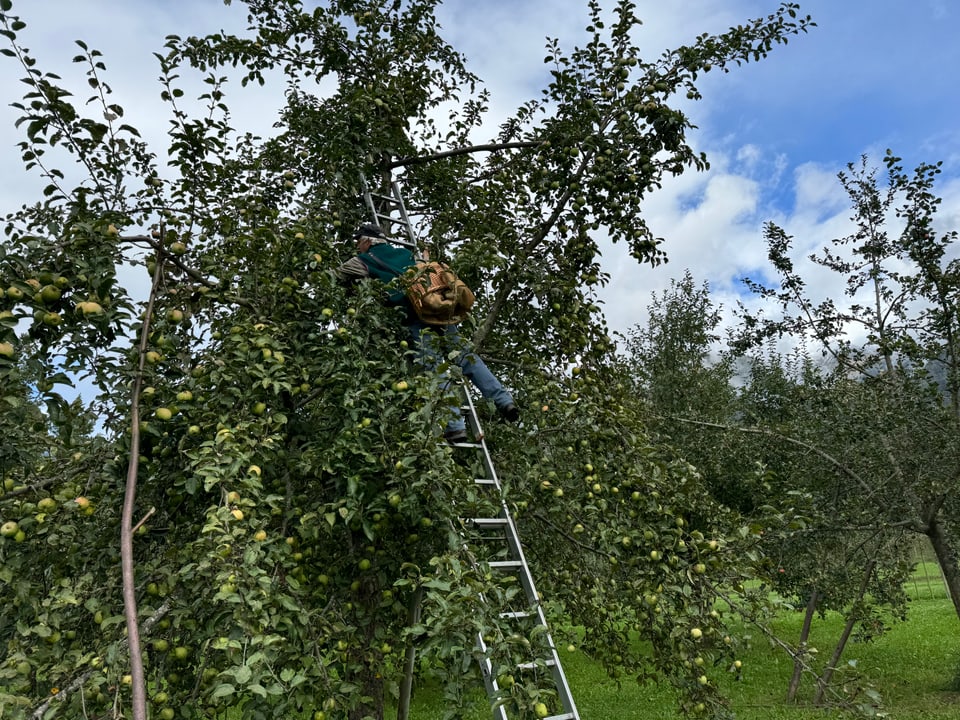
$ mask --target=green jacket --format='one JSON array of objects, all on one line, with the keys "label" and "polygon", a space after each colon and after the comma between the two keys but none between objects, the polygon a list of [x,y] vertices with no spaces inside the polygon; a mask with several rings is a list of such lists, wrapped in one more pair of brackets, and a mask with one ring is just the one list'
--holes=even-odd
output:
[{"label": "green jacket", "polygon": [[[357,256],[367,267],[371,276],[385,283],[389,283],[407,269],[416,264],[413,255],[408,249],[391,245],[387,243],[372,245],[367,253],[362,253]],[[388,300],[393,304],[400,304],[405,298],[404,290],[400,288],[392,288],[388,294]]]}]

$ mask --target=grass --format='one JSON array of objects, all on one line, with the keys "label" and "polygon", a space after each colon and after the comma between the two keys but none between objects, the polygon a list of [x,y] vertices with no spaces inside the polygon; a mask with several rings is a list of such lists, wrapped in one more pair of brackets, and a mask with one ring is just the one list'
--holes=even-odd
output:
[{"label": "grass", "polygon": [[[918,599],[911,603],[908,622],[895,624],[887,633],[870,643],[849,643],[841,663],[854,659],[861,681],[871,684],[883,697],[883,711],[896,720],[957,720],[960,716],[960,692],[945,689],[960,671],[960,624],[949,599]],[[810,707],[814,681],[808,676],[803,679],[797,705],[786,706],[784,699],[793,667],[792,660],[780,649],[772,647],[757,630],[742,629],[756,639],[739,657],[744,662],[741,682],[731,676],[719,678],[724,691],[731,700],[731,706],[740,720],[808,720],[841,717],[841,712]],[[647,720],[679,717],[672,692],[666,687],[632,685],[625,682],[620,688],[589,658],[579,653],[563,653],[564,667],[582,718],[590,720]],[[440,720],[444,704],[438,688],[422,687],[417,690],[410,712],[413,720]],[[842,628],[842,617],[832,614],[814,622],[810,644],[819,649],[821,656],[828,656]],[[773,627],[779,636],[794,642],[799,635],[802,615],[798,613],[779,617]],[[490,720],[483,692],[477,691],[474,708],[462,715],[462,720]]]},{"label": "grass", "polygon": [[906,583],[905,588],[910,597],[914,600],[948,598],[947,591],[939,565],[935,561],[925,560],[917,564],[910,580]]}]

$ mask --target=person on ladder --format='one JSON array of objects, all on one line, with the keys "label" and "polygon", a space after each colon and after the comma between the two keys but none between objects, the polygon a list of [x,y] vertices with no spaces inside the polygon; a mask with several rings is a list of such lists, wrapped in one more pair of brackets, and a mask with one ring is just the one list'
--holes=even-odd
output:
[{"label": "person on ladder", "polygon": [[[388,303],[395,305],[405,305],[407,312],[406,325],[421,366],[430,370],[436,370],[445,356],[454,350],[458,351],[457,364],[484,397],[493,401],[500,415],[510,423],[519,420],[519,411],[511,395],[461,336],[457,324],[433,325],[422,320],[415,312],[403,289],[394,289],[388,296]],[[357,254],[334,270],[340,283],[347,284],[370,278],[387,284],[416,264],[412,252],[407,248],[392,244],[379,226],[370,224],[361,227],[354,236]],[[449,443],[464,442],[467,438],[465,422],[458,408],[451,408],[454,415],[446,424],[444,436]]]}]

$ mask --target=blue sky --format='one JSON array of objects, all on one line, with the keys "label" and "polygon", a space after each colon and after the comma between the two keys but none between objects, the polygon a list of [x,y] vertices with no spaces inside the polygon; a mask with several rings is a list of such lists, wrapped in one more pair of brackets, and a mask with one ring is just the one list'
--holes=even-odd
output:
[{"label": "blue sky", "polygon": [[[805,254],[846,233],[849,212],[835,174],[865,153],[878,161],[887,146],[903,157],[908,168],[922,161],[946,163],[938,192],[944,197],[943,224],[960,229],[960,101],[955,90],[960,61],[960,45],[954,38],[960,22],[960,5],[952,0],[801,0],[801,12],[812,14],[819,27],[775,49],[768,59],[726,73],[710,72],[702,86],[704,100],[685,107],[698,128],[690,137],[697,148],[707,153],[713,167],[709,173],[684,175],[648,199],[646,214],[655,232],[665,238],[670,263],[660,268],[637,267],[620,247],[606,247],[604,265],[614,279],[603,295],[611,325],[620,331],[642,320],[651,296],[689,268],[698,281],[709,281],[716,301],[729,309],[743,293],[738,278],[763,272],[765,253],[760,227],[771,219],[797,237],[798,253]],[[78,67],[69,65],[80,37],[103,52],[116,99],[127,108],[127,118],[154,140],[158,154],[164,151],[165,108],[158,99],[157,66],[151,52],[161,50],[164,35],[241,29],[246,14],[240,1],[226,8],[220,0],[167,1],[147,0],[14,0],[14,9],[29,25],[22,38],[43,67],[83,83]],[[543,52],[546,37],[557,37],[567,49],[582,40],[587,18],[584,0],[450,0],[438,12],[446,39],[463,51],[492,94],[491,130],[523,100],[537,96],[544,77]],[[779,4],[773,0],[637,0],[637,13],[645,22],[639,39],[648,59],[703,32],[721,32],[748,19],[772,13]],[[41,181],[25,178],[17,168],[15,112],[4,106],[0,115],[0,155],[7,170],[0,179],[0,208],[4,213],[35,197]],[[228,98],[235,115],[254,131],[268,132],[281,96],[233,87]],[[5,57],[6,66],[0,76],[2,106],[21,98],[20,69]],[[810,286],[825,296],[839,296],[840,286],[810,267]]]}]

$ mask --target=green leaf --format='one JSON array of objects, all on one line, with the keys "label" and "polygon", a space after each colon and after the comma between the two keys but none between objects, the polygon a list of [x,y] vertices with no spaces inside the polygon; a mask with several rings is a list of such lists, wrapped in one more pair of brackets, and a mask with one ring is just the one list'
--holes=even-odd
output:
[{"label": "green leaf", "polygon": [[211,694],[212,698],[224,697],[226,696],[235,694],[236,690],[234,685],[228,683],[224,683],[216,687]]}]

